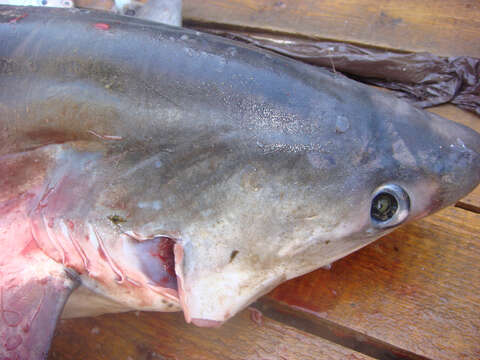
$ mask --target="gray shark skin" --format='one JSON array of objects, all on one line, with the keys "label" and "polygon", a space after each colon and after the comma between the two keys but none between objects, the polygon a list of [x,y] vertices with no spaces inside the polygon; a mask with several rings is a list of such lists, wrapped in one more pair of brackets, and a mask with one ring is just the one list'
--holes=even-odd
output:
[{"label": "gray shark skin", "polygon": [[466,127],[410,106],[405,102],[335,74],[264,51],[202,33],[99,12],[62,9],[0,7],[0,324],[0,358],[42,358],[47,352],[55,323],[66,301],[63,316],[80,316],[133,309],[161,311],[184,311],[186,321],[202,326],[217,326],[285,280],[305,274],[357,250],[404,223],[425,216],[451,204],[471,191],[480,181],[480,135]]}]

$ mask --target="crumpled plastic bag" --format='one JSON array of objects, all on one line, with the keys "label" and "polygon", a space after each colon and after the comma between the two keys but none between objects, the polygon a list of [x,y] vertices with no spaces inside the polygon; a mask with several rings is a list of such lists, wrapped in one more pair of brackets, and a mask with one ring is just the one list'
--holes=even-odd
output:
[{"label": "crumpled plastic bag", "polygon": [[338,71],[358,81],[395,90],[396,94],[411,101],[417,106],[424,108],[438,105],[450,102],[462,108],[473,112],[480,116],[480,59],[465,56],[451,57],[442,57],[433,55],[429,53],[405,53],[344,43],[309,39],[282,35],[256,33],[228,30],[221,30],[204,26],[196,26],[197,30],[203,31],[252,44],[304,62],[328,68],[332,71]]}]

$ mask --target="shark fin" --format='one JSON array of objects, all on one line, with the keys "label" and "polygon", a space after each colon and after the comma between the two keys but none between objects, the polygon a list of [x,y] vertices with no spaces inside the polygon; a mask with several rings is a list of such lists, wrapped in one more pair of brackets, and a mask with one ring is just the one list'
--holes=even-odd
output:
[{"label": "shark fin", "polygon": [[0,264],[0,359],[46,359],[55,328],[57,320],[69,295],[76,286],[76,281],[67,274],[62,265],[56,263],[41,253],[29,253],[28,256],[15,256],[9,262]]}]

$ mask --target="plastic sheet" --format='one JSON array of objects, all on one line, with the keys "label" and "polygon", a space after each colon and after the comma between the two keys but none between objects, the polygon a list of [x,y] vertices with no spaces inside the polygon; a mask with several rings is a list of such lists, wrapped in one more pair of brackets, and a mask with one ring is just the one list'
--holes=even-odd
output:
[{"label": "plastic sheet", "polygon": [[362,82],[395,90],[397,95],[408,99],[418,106],[425,108],[450,102],[462,108],[473,112],[480,116],[480,59],[462,56],[454,57],[441,57],[426,53],[404,53],[338,42],[332,42],[280,35],[244,32],[229,30],[220,30],[203,26],[196,29],[242,41],[312,64],[328,68],[332,71],[339,71],[350,77]]}]

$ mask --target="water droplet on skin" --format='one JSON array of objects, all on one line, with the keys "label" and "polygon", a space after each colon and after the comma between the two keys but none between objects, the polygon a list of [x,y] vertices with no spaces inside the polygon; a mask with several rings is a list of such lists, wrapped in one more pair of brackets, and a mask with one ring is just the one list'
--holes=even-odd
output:
[{"label": "water droplet on skin", "polygon": [[160,210],[162,207],[162,205],[160,201],[156,200],[154,201],[152,201],[138,202],[138,207],[142,209],[147,209]]},{"label": "water droplet on skin", "polygon": [[447,175],[443,175],[441,179],[442,179],[442,182],[447,183],[449,183],[454,184],[455,182],[455,177],[450,174],[445,174]]},{"label": "water droplet on skin", "polygon": [[336,132],[339,133],[343,133],[347,131],[349,129],[350,125],[348,118],[347,118],[344,116],[337,116],[336,123]]},{"label": "water droplet on skin", "polygon": [[237,49],[233,47],[229,47],[226,51],[226,55],[232,57],[236,56],[237,54]]},{"label": "water droplet on skin", "polygon": [[330,270],[332,266],[332,264],[330,263],[328,264],[327,264],[321,267],[322,269],[326,270]]},{"label": "water droplet on skin", "polygon": [[218,58],[219,64],[218,69],[216,70],[221,71],[223,66],[227,63],[227,60],[225,58],[221,57]]}]

